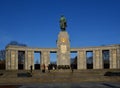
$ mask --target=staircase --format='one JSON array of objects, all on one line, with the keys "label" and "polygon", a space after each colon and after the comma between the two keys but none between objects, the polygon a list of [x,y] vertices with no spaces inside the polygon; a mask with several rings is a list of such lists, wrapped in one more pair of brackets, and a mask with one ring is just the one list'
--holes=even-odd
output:
[{"label": "staircase", "polygon": [[60,82],[64,83],[69,82],[69,83],[74,82],[74,83],[79,82],[120,82],[120,76],[104,76],[105,73],[109,71],[110,72],[120,72],[119,68],[118,70],[103,69],[105,70],[92,70],[94,69],[90,70],[74,70],[73,73],[70,69],[68,70],[53,70],[49,71],[51,72],[47,71],[44,73],[43,74],[41,70],[34,70],[32,73],[32,77],[18,77],[17,74],[20,73],[27,73],[31,71],[21,70],[15,71],[0,71],[0,73],[2,72],[3,74],[4,75],[0,76],[0,83],[44,83],[42,82],[52,83],[56,82],[57,83],[62,83]]}]

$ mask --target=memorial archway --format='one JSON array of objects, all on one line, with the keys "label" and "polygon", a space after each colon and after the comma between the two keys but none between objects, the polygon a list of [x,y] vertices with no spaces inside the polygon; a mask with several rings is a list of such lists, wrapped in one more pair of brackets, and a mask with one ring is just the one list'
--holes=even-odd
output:
[{"label": "memorial archway", "polygon": [[24,70],[25,64],[25,51],[18,51],[18,70]]},{"label": "memorial archway", "polygon": [[102,50],[102,54],[103,64],[103,68],[105,69],[109,69],[110,67],[110,51],[108,50]]},{"label": "memorial archway", "polygon": [[39,51],[35,51],[34,54],[34,69],[36,70],[40,70],[40,66],[41,56],[41,52]]}]

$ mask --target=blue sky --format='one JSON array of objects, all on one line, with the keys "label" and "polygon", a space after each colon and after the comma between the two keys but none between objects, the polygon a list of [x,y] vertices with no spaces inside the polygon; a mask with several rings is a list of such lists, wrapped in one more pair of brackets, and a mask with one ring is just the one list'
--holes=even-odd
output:
[{"label": "blue sky", "polygon": [[20,43],[24,43],[31,47],[43,47],[41,48],[48,47],[56,47],[56,42],[58,35],[60,31],[59,22],[60,16],[62,15],[66,16],[68,28],[67,26],[67,31],[69,34],[71,42],[70,45],[72,47],[79,47],[96,46],[107,45],[116,44],[120,44],[120,0],[0,0],[0,50],[5,48],[6,44],[7,44],[11,41],[17,41]]}]

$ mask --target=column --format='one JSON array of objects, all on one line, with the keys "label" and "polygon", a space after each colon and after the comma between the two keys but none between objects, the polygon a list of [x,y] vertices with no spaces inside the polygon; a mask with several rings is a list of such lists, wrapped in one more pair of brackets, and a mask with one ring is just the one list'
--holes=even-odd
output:
[{"label": "column", "polygon": [[31,52],[32,56],[31,60],[31,64],[32,66],[34,71],[34,51]]},{"label": "column", "polygon": [[16,53],[17,55],[16,50],[11,50],[10,56],[10,60],[11,68],[10,69],[12,70],[16,70],[16,67],[19,67],[16,65],[19,65],[15,63],[17,62],[16,59],[18,59]]},{"label": "column", "polygon": [[30,70],[30,69],[31,64],[34,70],[34,51],[25,51],[25,68],[26,70]]},{"label": "column", "polygon": [[48,65],[50,64],[50,52],[48,51],[41,51],[41,67],[42,69],[43,65],[45,65],[45,69],[48,69]]},{"label": "column", "polygon": [[41,53],[40,60],[41,58],[40,63],[40,69],[43,69],[44,59],[44,54],[43,53],[45,52],[41,51]]},{"label": "column", "polygon": [[120,48],[117,48],[117,68],[120,69]]},{"label": "column", "polygon": [[115,49],[111,49],[110,52],[110,69],[116,69],[117,67],[117,50]]},{"label": "column", "polygon": [[27,64],[27,70],[30,70],[31,63],[31,59],[32,55],[31,57],[31,51],[28,51],[27,61],[28,59]]},{"label": "column", "polygon": [[16,49],[15,54],[15,58],[16,56],[15,61],[15,69],[18,70],[18,51]]},{"label": "column", "polygon": [[10,62],[10,50],[6,50],[6,70],[10,70],[11,65]]},{"label": "column", "polygon": [[80,69],[86,69],[86,51],[82,50],[81,50],[76,53],[78,53],[77,64],[77,68]]},{"label": "column", "polygon": [[25,58],[24,65],[24,69],[27,70],[28,68],[27,67],[28,63],[28,59],[27,55],[28,57],[27,53],[27,49],[25,52]]},{"label": "column", "polygon": [[103,69],[103,65],[102,54],[102,50],[94,50],[93,53],[93,69]]}]

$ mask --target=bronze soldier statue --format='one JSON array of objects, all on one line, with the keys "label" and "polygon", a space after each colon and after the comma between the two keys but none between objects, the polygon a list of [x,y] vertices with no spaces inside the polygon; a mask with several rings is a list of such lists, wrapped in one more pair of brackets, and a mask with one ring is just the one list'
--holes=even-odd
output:
[{"label": "bronze soldier statue", "polygon": [[60,25],[61,31],[66,31],[67,24],[66,19],[63,15],[62,15],[60,19]]}]

